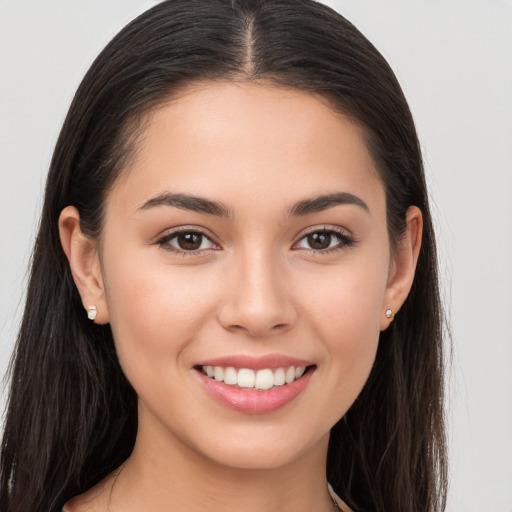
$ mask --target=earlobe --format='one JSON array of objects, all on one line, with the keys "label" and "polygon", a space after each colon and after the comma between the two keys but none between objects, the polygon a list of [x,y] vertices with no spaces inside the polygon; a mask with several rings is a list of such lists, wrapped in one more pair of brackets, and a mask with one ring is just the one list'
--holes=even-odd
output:
[{"label": "earlobe", "polygon": [[421,210],[415,206],[410,206],[406,213],[406,228],[402,237],[398,242],[394,251],[386,292],[383,304],[383,309],[381,317],[381,330],[385,330],[393,320],[409,293],[413,283],[422,240],[423,220]]},{"label": "earlobe", "polygon": [[[80,218],[78,210],[71,205],[62,210],[59,219],[59,231],[62,248],[67,257],[71,272],[84,306],[84,313],[97,324],[104,324],[109,322],[108,308],[105,293],[98,251],[97,242],[83,234],[79,224]],[[90,315],[91,307],[95,307],[95,315]]]}]

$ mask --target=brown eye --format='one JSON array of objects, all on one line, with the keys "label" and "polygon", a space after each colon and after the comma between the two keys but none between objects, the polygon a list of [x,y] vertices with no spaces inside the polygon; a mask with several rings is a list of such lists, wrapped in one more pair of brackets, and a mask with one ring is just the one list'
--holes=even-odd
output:
[{"label": "brown eye", "polygon": [[176,237],[176,241],[179,248],[186,251],[192,251],[197,250],[201,247],[203,235],[196,233],[181,233]]},{"label": "brown eye", "polygon": [[307,242],[310,248],[318,250],[323,250],[329,248],[331,244],[332,237],[331,233],[327,232],[316,232],[308,235],[307,238]]},{"label": "brown eye", "polygon": [[169,251],[184,254],[189,253],[193,253],[201,251],[219,249],[219,248],[211,239],[201,232],[195,231],[182,231],[168,234],[158,241],[158,244]]},{"label": "brown eye", "polygon": [[294,247],[294,249],[303,249],[320,253],[318,254],[327,253],[339,249],[347,248],[354,243],[354,239],[350,236],[340,231],[333,229],[319,229],[321,230],[311,232],[300,239]]}]

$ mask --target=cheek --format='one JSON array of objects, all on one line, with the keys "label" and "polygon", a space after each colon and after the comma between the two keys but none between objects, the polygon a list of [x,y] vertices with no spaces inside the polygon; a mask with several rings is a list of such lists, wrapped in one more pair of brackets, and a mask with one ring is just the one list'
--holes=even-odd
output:
[{"label": "cheek", "polygon": [[111,325],[119,358],[123,367],[128,373],[131,366],[136,366],[139,373],[145,368],[154,372],[161,368],[174,366],[182,351],[207,320],[214,303],[215,285],[213,279],[201,279],[201,271],[196,269],[193,279],[188,271],[177,271],[170,266],[150,264],[144,259],[134,257],[105,263],[106,287]]},{"label": "cheek", "polygon": [[317,279],[314,286],[310,286],[310,300],[307,308],[311,318],[313,330],[323,344],[328,359],[326,363],[333,381],[333,387],[339,395],[335,398],[343,401],[346,409],[356,397],[364,385],[373,366],[378,345],[380,332],[380,317],[382,313],[382,305],[385,294],[387,278],[387,266],[375,262],[372,266],[364,265],[346,265],[345,269],[336,272],[322,280]]},{"label": "cheek", "polygon": [[370,265],[348,262],[343,268],[336,269],[320,278],[314,275],[314,280],[307,286],[309,299],[307,303],[307,308],[318,321],[317,329],[342,342],[358,345],[355,340],[363,341],[369,337],[374,338],[380,332],[380,317],[386,289],[387,275],[387,265],[376,262]]}]

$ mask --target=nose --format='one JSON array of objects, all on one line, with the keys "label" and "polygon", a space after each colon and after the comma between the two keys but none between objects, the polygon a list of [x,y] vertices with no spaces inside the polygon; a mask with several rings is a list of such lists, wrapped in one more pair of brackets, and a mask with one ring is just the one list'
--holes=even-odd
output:
[{"label": "nose", "polygon": [[224,328],[232,332],[237,331],[242,332],[257,339],[290,329],[297,321],[297,310],[292,301],[290,284],[286,277],[287,273],[280,265],[277,257],[270,254],[253,253],[248,255],[241,255],[232,262],[231,269],[225,283],[225,298],[218,311],[218,320]]}]

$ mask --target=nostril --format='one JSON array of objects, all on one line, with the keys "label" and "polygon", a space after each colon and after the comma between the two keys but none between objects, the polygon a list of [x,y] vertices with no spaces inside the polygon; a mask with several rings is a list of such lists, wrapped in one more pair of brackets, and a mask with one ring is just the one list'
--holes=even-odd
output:
[{"label": "nostril", "polygon": [[289,327],[287,323],[280,323],[272,326],[262,325],[257,324],[254,322],[247,322],[247,325],[237,324],[229,325],[225,326],[226,330],[233,332],[244,332],[248,333],[251,337],[261,337],[267,335],[271,333],[276,333],[285,330]]}]

